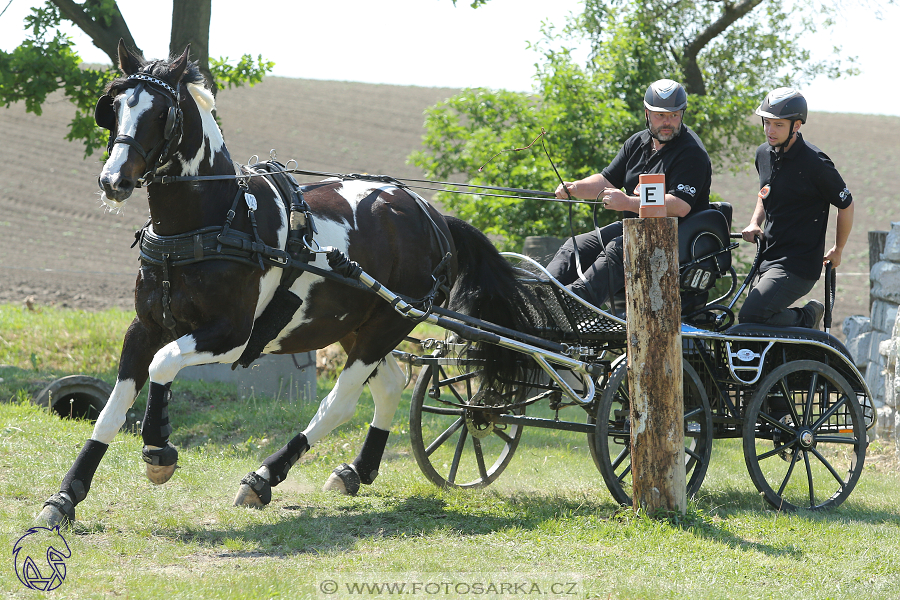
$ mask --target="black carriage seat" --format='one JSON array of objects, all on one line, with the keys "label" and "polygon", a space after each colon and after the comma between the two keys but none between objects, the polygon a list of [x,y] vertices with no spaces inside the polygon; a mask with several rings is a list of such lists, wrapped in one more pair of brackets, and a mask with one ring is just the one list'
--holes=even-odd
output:
[{"label": "black carriage seat", "polygon": [[681,220],[678,225],[680,277],[680,289],[682,304],[682,315],[688,315],[706,306],[709,298],[709,292],[719,279],[730,272],[732,261],[731,253],[729,249],[732,209],[731,204],[726,202],[710,203],[711,208]]},{"label": "black carriage seat", "polygon": [[[719,279],[729,273],[732,264],[731,253],[728,249],[733,208],[731,204],[726,202],[711,202],[711,208],[681,220],[678,225],[680,280],[680,291],[682,306],[682,315],[690,315],[706,306],[709,298],[709,290],[713,288]],[[620,291],[615,297],[615,306],[621,310],[625,305],[625,293]]]}]

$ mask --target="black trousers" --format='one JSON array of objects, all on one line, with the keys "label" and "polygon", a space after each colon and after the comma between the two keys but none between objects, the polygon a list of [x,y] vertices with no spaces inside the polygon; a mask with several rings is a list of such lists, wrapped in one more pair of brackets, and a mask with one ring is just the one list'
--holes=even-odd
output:
[{"label": "black trousers", "polygon": [[[563,244],[547,267],[548,272],[561,283],[570,287],[575,293],[599,306],[623,290],[625,285],[624,262],[623,226],[621,222],[615,222],[601,229],[602,245],[595,231],[575,236],[575,243],[571,237]],[[579,279],[576,267],[576,245],[579,259],[588,286]]]},{"label": "black trousers", "polygon": [[776,265],[756,275],[751,283],[752,287],[739,312],[738,319],[740,323],[754,323],[777,326],[814,327],[813,316],[810,312],[798,307],[791,308],[790,305],[810,292],[817,282],[813,280],[808,280],[791,273]]}]

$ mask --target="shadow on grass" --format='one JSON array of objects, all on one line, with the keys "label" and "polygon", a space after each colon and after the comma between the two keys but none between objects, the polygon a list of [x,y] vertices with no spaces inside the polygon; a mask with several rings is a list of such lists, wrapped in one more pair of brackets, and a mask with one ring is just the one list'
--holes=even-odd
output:
[{"label": "shadow on grass", "polygon": [[517,535],[542,529],[550,521],[570,522],[572,528],[611,528],[623,531],[630,528],[671,527],[712,542],[777,557],[803,558],[803,549],[793,544],[778,546],[742,538],[708,519],[677,522],[634,515],[629,507],[614,507],[608,502],[556,497],[515,495],[510,497],[496,496],[499,507],[471,509],[463,497],[414,496],[395,501],[380,497],[378,507],[365,506],[348,499],[337,506],[298,505],[281,507],[278,523],[254,523],[235,528],[173,529],[156,531],[157,535],[185,542],[199,543],[206,546],[221,546],[225,541],[238,539],[257,548],[251,551],[225,552],[222,557],[274,556],[347,552],[356,549],[358,543],[365,540],[438,539],[443,535],[456,540],[462,537],[475,538],[505,532]]}]

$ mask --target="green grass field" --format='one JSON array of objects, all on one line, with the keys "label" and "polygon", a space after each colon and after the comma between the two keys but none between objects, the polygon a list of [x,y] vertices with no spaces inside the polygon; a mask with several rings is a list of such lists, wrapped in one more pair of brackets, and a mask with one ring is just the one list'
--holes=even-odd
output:
[{"label": "green grass field", "polygon": [[[440,598],[727,598],[894,599],[900,597],[900,464],[895,453],[872,443],[861,481],[846,503],[831,513],[782,514],[769,509],[748,478],[739,443],[717,440],[705,485],[684,516],[653,520],[614,505],[591,459],[582,434],[527,429],[508,469],[488,489],[464,492],[438,490],[423,477],[410,453],[407,418],[409,390],[405,392],[378,480],[353,499],[319,491],[332,468],[353,459],[362,442],[372,403],[364,393],[357,416],[304,456],[286,481],[273,490],[273,503],[261,511],[230,506],[240,478],[307,424],[315,404],[240,397],[232,386],[175,382],[172,414],[181,467],[166,486],[154,486],[143,476],[140,436],[122,433],[110,447],[71,530],[62,531],[71,551],[64,583],[46,596],[62,598],[333,598],[402,596]],[[17,579],[11,551],[49,495],[53,494],[93,427],[87,422],[59,418],[28,400],[36,387],[57,376],[79,373],[113,380],[118,345],[131,316],[124,312],[90,313],[46,309],[40,314],[0,305],[0,437],[0,536],[7,558],[0,570],[0,593],[12,598],[37,597]],[[328,381],[319,381],[319,397],[329,390]]]}]

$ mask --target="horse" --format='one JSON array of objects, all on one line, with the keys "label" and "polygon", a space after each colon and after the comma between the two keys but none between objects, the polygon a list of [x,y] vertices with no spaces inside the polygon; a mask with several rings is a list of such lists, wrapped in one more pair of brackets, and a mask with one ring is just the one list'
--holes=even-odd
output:
[{"label": "horse", "polygon": [[[141,262],[135,285],[135,318],[125,333],[115,385],[86,442],[56,492],[44,504],[37,521],[50,526],[75,521],[75,506],[86,499],[94,474],[139,392],[149,380],[148,400],[141,430],[146,475],[155,485],[167,482],[177,468],[178,450],[169,440],[173,425],[168,416],[171,383],[184,367],[215,363],[249,366],[260,354],[289,354],[312,351],[339,341],[347,353],[345,367],[305,428],[240,481],[233,505],[261,508],[272,501],[272,489],[285,480],[291,467],[323,437],[353,416],[364,384],[369,386],[376,409],[357,459],[334,469],[324,489],[352,495],[375,480],[406,377],[391,352],[417,324],[379,297],[335,274],[360,269],[402,297],[420,300],[422,307],[448,302],[465,314],[524,331],[529,326],[522,295],[526,287],[484,234],[462,220],[446,216],[396,180],[374,181],[358,177],[334,178],[300,186],[274,161],[253,167],[233,163],[213,114],[214,98],[196,64],[189,60],[190,45],[179,57],[149,62],[119,41],[117,65],[122,75],[109,83],[95,110],[98,125],[110,130],[108,156],[98,179],[103,203],[116,210],[139,188],[146,185],[150,219],[139,235]],[[485,347],[485,361],[500,376],[515,365],[498,354],[503,349]]]}]

